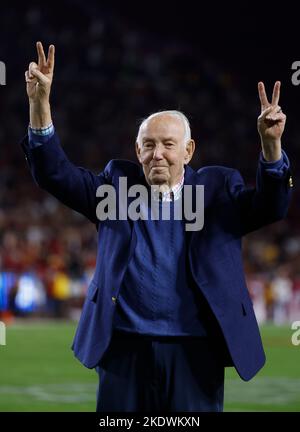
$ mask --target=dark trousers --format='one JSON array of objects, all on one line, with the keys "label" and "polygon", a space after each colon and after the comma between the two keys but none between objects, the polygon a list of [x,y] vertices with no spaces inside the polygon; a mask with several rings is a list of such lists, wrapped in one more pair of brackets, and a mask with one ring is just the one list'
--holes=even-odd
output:
[{"label": "dark trousers", "polygon": [[110,344],[96,370],[99,376],[99,386],[97,396],[97,412],[147,412],[151,411],[170,412],[180,411],[184,412],[223,411],[224,377],[224,365],[209,339],[197,337],[160,337],[144,336],[115,331]]}]

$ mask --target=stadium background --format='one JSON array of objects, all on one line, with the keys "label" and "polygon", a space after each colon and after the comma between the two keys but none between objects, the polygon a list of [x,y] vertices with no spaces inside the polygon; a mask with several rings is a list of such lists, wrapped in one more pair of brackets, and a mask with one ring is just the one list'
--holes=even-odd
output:
[{"label": "stadium background", "polygon": [[53,42],[56,47],[56,62],[52,95],[53,120],[65,150],[73,162],[99,173],[111,158],[125,158],[135,160],[134,143],[138,122],[150,113],[162,109],[180,109],[189,117],[197,149],[191,167],[219,164],[239,169],[248,185],[254,185],[260,144],[255,124],[260,108],[257,92],[257,81],[264,80],[269,96],[276,79],[282,80],[281,105],[288,118],[283,143],[292,164],[294,188],[293,200],[287,219],[247,236],[244,240],[243,251],[247,281],[261,328],[267,354],[267,365],[251,383],[242,383],[232,369],[226,371],[225,410],[287,410],[300,411],[300,347],[291,344],[291,323],[300,319],[300,240],[299,173],[298,169],[300,133],[298,118],[300,87],[291,85],[292,63],[300,58],[297,35],[295,6],[278,9],[273,4],[262,6],[249,1],[239,5],[211,3],[197,9],[196,2],[153,2],[142,5],[135,2],[62,1],[41,5],[37,2],[2,7],[0,17],[0,60],[6,63],[6,85],[0,87],[0,318],[7,326],[7,346],[0,346],[0,411],[29,411],[48,410],[93,411],[95,406],[96,374],[83,368],[73,357],[70,347],[86,289],[95,265],[96,238],[94,227],[81,216],[60,204],[34,184],[18,142],[26,132],[28,121],[28,106],[23,75],[29,62],[36,59],[35,42],[40,39],[46,47]]}]

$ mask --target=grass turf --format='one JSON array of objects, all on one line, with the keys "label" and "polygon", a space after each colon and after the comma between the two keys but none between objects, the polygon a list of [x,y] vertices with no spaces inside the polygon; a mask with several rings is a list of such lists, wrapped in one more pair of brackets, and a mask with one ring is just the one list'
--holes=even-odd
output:
[{"label": "grass turf", "polygon": [[[8,326],[6,336],[7,346],[0,346],[0,411],[95,411],[97,380],[97,372],[85,368],[74,357],[70,348],[75,330],[76,323],[54,323],[16,324]],[[225,390],[225,411],[300,411],[300,346],[293,346],[291,342],[292,330],[288,327],[277,327],[269,325],[261,328],[262,335],[267,356],[267,362],[265,366],[254,379],[249,382],[243,382],[233,368],[226,369]]]}]

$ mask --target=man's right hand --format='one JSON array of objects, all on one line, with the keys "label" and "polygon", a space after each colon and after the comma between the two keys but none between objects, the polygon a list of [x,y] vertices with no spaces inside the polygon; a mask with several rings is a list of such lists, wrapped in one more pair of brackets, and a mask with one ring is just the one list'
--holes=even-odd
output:
[{"label": "man's right hand", "polygon": [[30,106],[30,123],[33,128],[39,128],[47,126],[51,123],[51,116],[49,100],[54,68],[54,54],[55,50],[54,45],[50,45],[48,51],[48,58],[46,59],[42,43],[37,41],[38,63],[31,62],[27,71],[25,72],[26,88]]}]

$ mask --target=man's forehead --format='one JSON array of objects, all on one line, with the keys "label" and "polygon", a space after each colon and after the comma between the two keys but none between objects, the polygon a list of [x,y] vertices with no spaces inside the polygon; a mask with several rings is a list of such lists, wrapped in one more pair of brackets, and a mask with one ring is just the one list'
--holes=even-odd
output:
[{"label": "man's forehead", "polygon": [[185,132],[184,127],[183,120],[178,117],[167,115],[158,115],[154,117],[147,120],[143,125],[141,129],[141,132],[143,136],[150,133],[165,133],[169,134],[171,133],[175,135],[181,134]]}]

